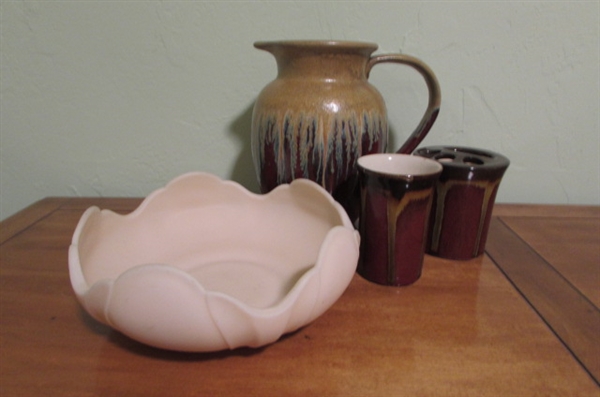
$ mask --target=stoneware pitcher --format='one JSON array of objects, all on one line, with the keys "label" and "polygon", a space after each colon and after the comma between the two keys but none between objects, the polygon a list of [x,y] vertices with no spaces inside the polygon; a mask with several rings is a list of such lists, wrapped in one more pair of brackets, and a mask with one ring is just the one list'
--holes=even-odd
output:
[{"label": "stoneware pitcher", "polygon": [[379,63],[395,63],[407,65],[417,70],[426,81],[429,93],[428,106],[418,126],[403,145],[398,149],[397,153],[411,153],[428,133],[438,114],[441,98],[438,81],[430,68],[419,59],[407,55],[397,54],[372,55],[379,46],[373,43],[338,41],[274,41],[254,43],[255,47],[269,52],[275,57],[278,68],[277,78],[266,86],[260,93],[254,106],[252,124],[252,155],[262,192],[267,193],[279,184],[288,183],[297,178],[307,178],[320,184],[336,198],[353,217],[352,200],[357,173],[356,164],[359,156],[386,151],[388,127],[385,103],[381,95],[367,80],[371,69]]}]

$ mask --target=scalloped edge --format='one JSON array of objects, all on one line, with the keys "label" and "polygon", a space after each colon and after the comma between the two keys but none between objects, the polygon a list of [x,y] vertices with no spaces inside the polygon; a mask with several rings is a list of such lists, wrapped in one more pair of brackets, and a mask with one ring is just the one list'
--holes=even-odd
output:
[{"label": "scalloped edge", "polygon": [[[128,269],[113,280],[98,280],[90,286],[84,277],[78,251],[80,237],[91,218],[97,216],[112,216],[127,218],[140,216],[159,198],[169,194],[173,187],[190,179],[207,180],[226,187],[233,187],[236,191],[252,200],[275,200],[278,195],[287,190],[313,191],[335,209],[342,223],[329,230],[319,248],[319,252],[315,264],[301,276],[283,298],[275,305],[265,308],[257,308],[222,292],[206,290],[202,284],[183,270],[167,265],[157,265],[167,266],[172,274],[194,284],[200,294],[198,298],[206,304],[212,320],[217,326],[226,345],[213,349],[200,349],[183,346],[174,350],[195,351],[205,351],[244,346],[256,347],[276,341],[282,335],[295,330],[311,322],[327,310],[345,291],[355,271],[358,260],[360,237],[342,206],[317,183],[304,179],[298,179],[289,184],[281,185],[265,195],[252,193],[236,182],[223,180],[214,175],[202,172],[190,172],[177,177],[164,186],[148,195],[136,209],[130,213],[122,215],[109,210],[102,210],[95,206],[88,208],[81,217],[74,232],[69,252],[69,270],[72,286],[80,302],[92,317],[113,327],[137,340],[157,347],[174,349],[170,344],[158,344],[129,333],[113,320],[109,310],[114,288],[120,284],[120,280],[132,271],[143,272],[144,267],[156,265],[141,265]],[[326,302],[320,304],[320,296],[315,297],[310,309],[301,321],[295,320],[290,327],[290,316],[303,292],[313,283],[322,283],[321,276],[328,263],[324,258],[334,250],[336,245],[349,241],[354,250],[348,254],[352,257],[353,266],[345,271],[349,274]],[[221,329],[219,316],[215,316],[213,307],[222,305],[234,307],[236,312],[244,314],[254,331],[261,327],[261,322],[274,322],[276,318],[288,315],[283,326],[264,335],[257,331],[249,338],[243,338],[237,341]],[[92,295],[105,294],[103,301],[94,303]]]}]

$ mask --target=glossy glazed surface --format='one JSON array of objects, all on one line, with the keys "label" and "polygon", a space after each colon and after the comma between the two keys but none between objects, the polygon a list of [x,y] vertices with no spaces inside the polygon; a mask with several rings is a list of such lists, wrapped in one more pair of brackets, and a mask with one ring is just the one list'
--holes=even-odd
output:
[{"label": "glossy glazed surface", "polygon": [[436,186],[429,233],[427,251],[432,254],[451,259],[464,260],[483,254],[493,207],[502,177],[509,165],[509,160],[503,155],[487,150],[473,148],[446,146],[436,146],[418,149],[414,154],[437,160],[443,165],[443,171]]},{"label": "glossy glazed surface", "polygon": [[360,194],[360,218],[361,250],[358,271],[366,279],[380,284],[397,286],[413,284],[420,276],[427,237],[427,229],[434,187],[442,168],[438,162],[415,156],[396,154],[374,154],[361,157],[358,161]]},{"label": "glossy glazed surface", "polygon": [[256,47],[270,52],[276,59],[278,67],[278,77],[263,88],[258,97],[253,110],[252,133],[252,153],[255,167],[262,191],[267,192],[282,183],[288,183],[297,178],[307,178],[320,184],[345,206],[353,219],[355,211],[349,202],[354,191],[356,180],[356,161],[361,155],[383,152],[387,149],[388,129],[386,108],[382,96],[367,80],[371,68],[378,63],[389,62],[406,64],[414,68],[425,77],[430,93],[430,102],[421,122],[415,131],[400,150],[404,152],[411,152],[425,136],[436,118],[440,101],[439,86],[433,72],[418,59],[398,54],[392,55],[370,56],[378,47],[369,43],[330,41],[278,41],[255,43]]}]

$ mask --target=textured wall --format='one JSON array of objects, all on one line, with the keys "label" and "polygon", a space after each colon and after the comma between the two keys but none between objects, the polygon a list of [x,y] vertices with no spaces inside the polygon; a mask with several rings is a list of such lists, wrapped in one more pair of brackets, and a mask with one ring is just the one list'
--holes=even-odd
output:
[{"label": "textured wall", "polygon": [[[501,186],[498,202],[600,204],[599,83],[599,2],[397,2],[1,2],[1,19],[0,218],[8,216],[35,201],[49,195],[93,196],[143,196],[172,178],[190,170],[203,170],[238,181],[254,191],[257,187],[249,151],[250,117],[254,99],[262,87],[275,77],[275,62],[269,54],[253,49],[253,41],[275,39],[345,39],[372,41],[380,45],[379,53],[401,51],[421,58],[431,66],[439,78],[443,96],[440,117],[423,145],[457,144],[497,150],[510,158],[512,163]],[[371,80],[387,99],[393,144],[397,147],[416,125],[426,105],[426,88],[417,73],[397,65],[380,65],[373,70]]]}]

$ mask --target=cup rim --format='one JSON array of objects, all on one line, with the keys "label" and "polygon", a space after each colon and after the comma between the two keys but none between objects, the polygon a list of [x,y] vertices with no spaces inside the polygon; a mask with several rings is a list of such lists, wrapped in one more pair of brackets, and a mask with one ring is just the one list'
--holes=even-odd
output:
[{"label": "cup rim", "polygon": [[360,170],[366,173],[383,176],[388,178],[409,180],[420,179],[426,179],[437,176],[442,172],[443,166],[437,161],[425,157],[417,156],[410,154],[388,153],[376,153],[362,156],[358,158],[357,165]]}]

